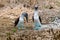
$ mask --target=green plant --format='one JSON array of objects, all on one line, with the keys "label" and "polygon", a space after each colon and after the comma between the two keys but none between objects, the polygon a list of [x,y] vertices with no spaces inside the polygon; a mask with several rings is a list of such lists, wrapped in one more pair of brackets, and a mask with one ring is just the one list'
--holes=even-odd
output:
[{"label": "green plant", "polygon": [[16,28],[13,28],[12,31],[15,32],[16,32]]}]

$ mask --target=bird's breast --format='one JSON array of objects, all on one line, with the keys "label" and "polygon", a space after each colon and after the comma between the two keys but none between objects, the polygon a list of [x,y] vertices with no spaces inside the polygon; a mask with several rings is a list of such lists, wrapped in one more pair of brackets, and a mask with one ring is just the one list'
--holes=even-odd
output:
[{"label": "bird's breast", "polygon": [[39,20],[38,16],[34,16],[34,21],[36,22],[40,21]]},{"label": "bird's breast", "polygon": [[36,20],[40,19],[38,17],[38,15],[34,15],[34,19]]},{"label": "bird's breast", "polygon": [[22,18],[19,19],[20,22],[24,22],[24,19]]}]

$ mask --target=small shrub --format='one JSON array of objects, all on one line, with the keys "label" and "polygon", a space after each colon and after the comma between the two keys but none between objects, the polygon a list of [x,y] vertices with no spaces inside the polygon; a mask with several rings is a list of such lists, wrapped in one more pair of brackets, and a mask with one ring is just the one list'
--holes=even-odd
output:
[{"label": "small shrub", "polygon": [[16,32],[16,29],[14,27],[12,31],[15,32]]}]

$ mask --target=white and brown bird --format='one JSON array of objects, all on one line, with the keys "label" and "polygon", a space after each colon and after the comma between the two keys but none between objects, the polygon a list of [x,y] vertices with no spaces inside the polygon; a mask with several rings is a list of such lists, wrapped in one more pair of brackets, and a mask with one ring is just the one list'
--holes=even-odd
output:
[{"label": "white and brown bird", "polygon": [[24,18],[25,16],[27,23],[28,21],[28,13],[24,12],[16,19],[14,24],[16,25],[13,25],[18,27],[18,29],[22,29],[20,28],[24,29]]},{"label": "white and brown bird", "polygon": [[41,21],[42,23],[41,18],[38,14],[39,14],[38,10],[38,6],[36,4],[34,8],[35,9],[34,12],[34,16],[33,14],[32,19],[34,23],[34,30],[39,30],[41,26]]}]

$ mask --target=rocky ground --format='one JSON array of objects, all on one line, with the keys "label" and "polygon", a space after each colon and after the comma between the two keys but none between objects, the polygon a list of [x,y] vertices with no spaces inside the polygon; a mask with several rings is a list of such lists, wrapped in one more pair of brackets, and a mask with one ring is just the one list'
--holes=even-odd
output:
[{"label": "rocky ground", "polygon": [[[0,40],[60,40],[60,29],[54,29],[56,30],[50,29],[38,30],[27,30],[29,29],[23,30],[18,30],[15,28],[10,28],[12,27],[9,28],[0,28]],[[3,29],[3,31],[1,30]]]},{"label": "rocky ground", "polygon": [[[6,1],[2,0],[4,1],[0,0],[1,4],[0,2],[0,40],[60,40],[60,28],[59,30],[60,27],[54,25],[52,24],[47,24],[49,23],[53,21],[54,21],[55,17],[59,17],[60,19],[60,1],[58,0],[44,0],[46,1],[42,0],[38,0],[37,2],[34,0],[33,1],[35,2],[30,1],[30,4],[28,0],[28,3],[27,0],[18,0],[20,1],[12,0],[14,1],[9,0],[11,1],[7,0],[9,1],[5,0]],[[47,26],[48,28],[45,29],[46,28],[39,30],[33,30],[33,23],[31,18],[33,14],[34,8],[33,8],[36,2],[36,5],[38,2],[39,8],[39,17],[40,15],[42,19],[42,23],[45,23],[49,26]],[[29,17],[29,22],[27,23],[26,21],[25,24],[26,29],[22,30],[18,30],[15,26],[14,28],[14,23],[17,17],[19,17],[19,15],[23,12],[26,11],[28,13]],[[51,26],[54,28],[56,29],[50,29],[49,27],[51,27]],[[24,3],[26,6],[27,7],[23,7]],[[47,25],[42,25],[45,27]],[[55,28],[57,27],[57,29]],[[42,4],[42,5],[41,6],[41,4]],[[51,9],[51,7],[52,7],[52,8]],[[52,26],[52,25],[53,25],[54,26]],[[43,27],[42,26],[42,28],[43,28]]]}]

